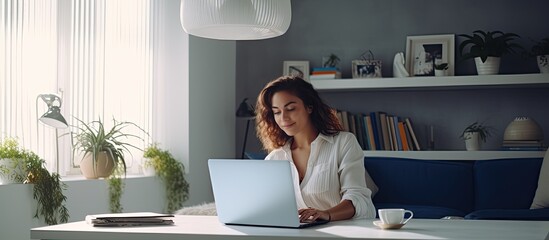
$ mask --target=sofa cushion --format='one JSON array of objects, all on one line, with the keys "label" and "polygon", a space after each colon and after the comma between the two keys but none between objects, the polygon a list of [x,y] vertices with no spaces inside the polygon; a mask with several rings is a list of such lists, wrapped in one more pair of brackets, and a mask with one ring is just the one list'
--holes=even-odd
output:
[{"label": "sofa cushion", "polygon": [[492,209],[478,210],[471,213],[465,216],[465,219],[490,220],[542,220],[544,221],[549,220],[549,208],[544,208],[542,209]]},{"label": "sofa cushion", "polygon": [[472,161],[425,160],[383,157],[367,157],[365,160],[365,167],[380,189],[373,199],[375,206],[384,203],[404,204],[439,207],[459,210],[466,213],[473,210],[474,195]]},{"label": "sofa cushion", "polygon": [[[449,216],[455,216],[464,217],[467,213],[456,209],[449,208],[433,206],[417,205],[404,204],[384,203],[375,204],[376,209],[391,208],[401,208],[409,210],[414,213],[414,218],[438,219]],[[377,210],[376,213],[377,215]]]},{"label": "sofa cushion", "polygon": [[538,181],[537,189],[534,198],[532,202],[531,209],[544,208],[549,208],[549,150],[545,152],[545,156],[542,163]]},{"label": "sofa cushion", "polygon": [[475,210],[490,209],[529,209],[537,187],[538,179],[542,158],[529,158],[527,159],[514,159],[488,160],[476,161],[474,166],[475,184]]}]

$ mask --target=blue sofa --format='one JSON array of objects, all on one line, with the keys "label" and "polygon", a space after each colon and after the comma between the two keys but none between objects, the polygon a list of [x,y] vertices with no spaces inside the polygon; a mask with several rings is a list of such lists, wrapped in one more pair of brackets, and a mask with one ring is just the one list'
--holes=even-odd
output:
[{"label": "blue sofa", "polygon": [[404,208],[414,211],[414,218],[422,218],[437,219],[449,216],[462,217],[466,219],[530,220],[549,220],[549,208],[539,209],[530,209],[531,204],[538,185],[538,178],[543,158],[511,159],[471,161],[441,160],[423,160],[385,157],[365,157],[365,167],[379,189],[373,200],[375,208]]}]

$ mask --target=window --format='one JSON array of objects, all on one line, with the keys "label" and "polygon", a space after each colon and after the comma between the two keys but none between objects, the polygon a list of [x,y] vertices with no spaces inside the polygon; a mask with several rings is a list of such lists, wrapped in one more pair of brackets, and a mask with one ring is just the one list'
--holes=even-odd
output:
[{"label": "window", "polygon": [[[73,126],[77,124],[76,118],[89,122],[101,118],[108,127],[114,118],[118,121],[130,121],[140,126],[148,132],[151,128],[152,82],[153,55],[152,40],[152,9],[150,0],[76,0],[38,1],[28,0],[24,1],[1,1],[0,6],[1,15],[0,24],[0,127],[1,138],[16,137],[22,146],[35,152],[45,160],[50,171],[55,170],[57,161],[56,130],[41,123],[36,120],[47,110],[46,104],[36,97],[41,93],[55,93],[62,98],[61,112],[69,124]],[[80,160],[78,156],[73,157],[69,129],[58,129],[60,173],[79,172],[75,168]],[[136,152],[127,156],[129,172],[137,172],[142,153]],[[133,144],[144,147],[149,143],[148,137],[136,131],[145,141]]]}]

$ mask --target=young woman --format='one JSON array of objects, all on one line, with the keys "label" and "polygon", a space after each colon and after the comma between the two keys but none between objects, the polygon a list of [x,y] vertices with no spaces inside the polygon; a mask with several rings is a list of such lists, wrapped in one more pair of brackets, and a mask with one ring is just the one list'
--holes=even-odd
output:
[{"label": "young woman", "polygon": [[348,132],[343,132],[334,109],[325,104],[311,84],[298,77],[284,76],[269,82],[260,93],[256,105],[256,123],[258,136],[264,147],[269,153],[265,160],[286,160],[291,161],[298,206],[301,221],[313,221],[317,219],[321,219],[333,221],[354,218],[375,218],[375,209],[371,199],[371,191],[366,187],[363,151],[354,135]]}]

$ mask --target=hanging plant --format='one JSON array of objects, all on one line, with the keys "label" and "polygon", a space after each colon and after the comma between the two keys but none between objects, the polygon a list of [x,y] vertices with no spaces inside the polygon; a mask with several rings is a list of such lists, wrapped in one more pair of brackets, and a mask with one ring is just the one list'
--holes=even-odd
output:
[{"label": "hanging plant", "polygon": [[166,195],[166,212],[170,213],[174,212],[183,206],[183,202],[188,199],[189,185],[184,176],[185,169],[183,164],[172,156],[170,152],[159,148],[157,144],[153,144],[144,150],[144,157],[148,159],[145,161],[144,165],[152,166],[154,168],[156,176],[160,178],[164,183]]}]

